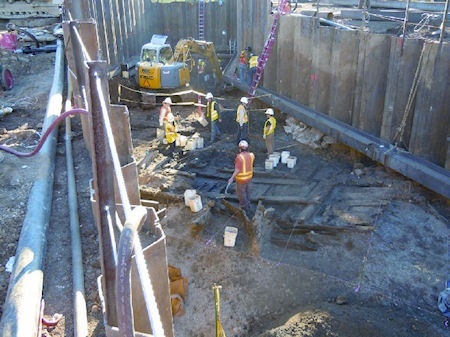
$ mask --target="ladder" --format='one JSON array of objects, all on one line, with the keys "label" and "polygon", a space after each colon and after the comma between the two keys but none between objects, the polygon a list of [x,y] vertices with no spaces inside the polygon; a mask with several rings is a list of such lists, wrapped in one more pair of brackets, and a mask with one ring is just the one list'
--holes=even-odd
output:
[{"label": "ladder", "polygon": [[279,3],[278,10],[274,12],[274,18],[272,26],[268,37],[266,41],[263,49],[258,59],[257,69],[254,75],[251,83],[248,90],[248,97],[252,98],[255,94],[256,88],[257,88],[264,73],[264,70],[268,60],[277,36],[279,19],[281,13],[285,7],[287,0],[281,0]]},{"label": "ladder", "polygon": [[204,41],[205,39],[204,29],[205,25],[205,1],[203,0],[199,0],[198,5],[198,39]]}]

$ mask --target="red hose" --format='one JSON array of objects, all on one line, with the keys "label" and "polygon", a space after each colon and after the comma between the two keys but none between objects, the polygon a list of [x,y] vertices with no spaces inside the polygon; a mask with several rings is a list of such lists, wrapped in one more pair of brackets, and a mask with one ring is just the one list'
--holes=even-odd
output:
[{"label": "red hose", "polygon": [[55,119],[52,123],[47,129],[34,150],[28,153],[20,152],[3,145],[0,145],[0,150],[10,153],[19,157],[30,157],[36,154],[42,147],[46,140],[49,135],[53,130],[61,121],[69,116],[79,114],[88,115],[89,113],[88,111],[83,109],[75,108],[76,109],[69,110],[63,113]]}]

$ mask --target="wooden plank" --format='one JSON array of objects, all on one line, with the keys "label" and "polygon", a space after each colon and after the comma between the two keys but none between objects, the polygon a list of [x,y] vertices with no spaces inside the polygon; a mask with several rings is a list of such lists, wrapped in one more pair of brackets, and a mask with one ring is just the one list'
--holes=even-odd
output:
[{"label": "wooden plank", "polygon": [[[393,140],[401,124],[404,114],[418,62],[422,48],[423,40],[406,39],[402,42],[401,37],[393,37],[391,43],[388,73],[382,123],[380,137],[390,142]],[[408,118],[404,127],[402,142],[405,146],[408,146],[412,121],[412,118]]]},{"label": "wooden plank", "polygon": [[297,73],[293,71],[293,66],[294,50],[292,42],[296,33],[294,29],[295,27],[294,23],[296,20],[295,16],[285,15],[280,17],[280,28],[279,26],[277,49],[273,51],[271,57],[275,57],[273,60],[277,65],[276,90],[279,94],[289,98],[292,98],[291,83],[299,81]]},{"label": "wooden plank", "polygon": [[384,101],[387,75],[388,71],[388,62],[386,62],[386,55],[389,55],[390,43],[390,37],[387,35],[362,33],[359,51],[360,55],[358,61],[358,66],[357,87],[361,90],[357,102],[355,102],[354,117],[352,122],[353,126],[379,137],[382,121],[382,113],[384,106]]},{"label": "wooden plank", "polygon": [[445,165],[447,153],[447,139],[450,122],[450,86],[448,85],[450,72],[450,61],[448,57],[450,50],[450,46],[446,44],[439,45],[435,43],[426,43],[422,63],[422,71],[417,90],[417,95],[414,108],[414,115],[410,145],[410,151],[415,154],[441,166]]},{"label": "wooden plank", "polygon": [[357,31],[352,31],[336,30],[334,36],[331,48],[332,52],[331,61],[331,78],[330,101],[328,115],[350,125],[353,113],[353,95],[356,83],[355,78],[357,69],[358,49],[358,35]]},{"label": "wooden plank", "polygon": [[331,72],[330,73],[331,51],[331,47],[334,36],[335,29],[328,27],[320,27],[320,29],[316,30],[314,36],[314,42],[315,46],[313,53],[310,95],[310,106],[317,111],[322,113],[327,114],[329,108]]},{"label": "wooden plank", "polygon": [[307,104],[309,101],[309,91],[311,76],[312,55],[313,45],[311,37],[314,29],[314,20],[310,17],[305,17],[295,16],[295,33],[293,43],[294,52],[291,72],[297,76],[291,81],[291,94],[293,99],[303,104]]}]

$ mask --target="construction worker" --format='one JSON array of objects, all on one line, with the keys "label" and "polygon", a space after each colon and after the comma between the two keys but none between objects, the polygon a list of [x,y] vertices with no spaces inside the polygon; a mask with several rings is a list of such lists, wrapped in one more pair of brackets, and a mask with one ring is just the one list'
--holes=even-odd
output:
[{"label": "construction worker", "polygon": [[210,120],[211,126],[211,133],[210,137],[211,143],[215,141],[216,137],[220,137],[221,133],[217,123],[221,121],[220,114],[218,110],[217,102],[212,98],[214,98],[211,92],[208,92],[205,97],[207,101],[206,110],[206,117]]},{"label": "construction worker", "polygon": [[248,74],[248,68],[249,70],[248,64],[251,51],[252,51],[251,47],[246,47],[245,49],[241,51],[239,56],[238,67],[239,81],[242,82],[246,83],[249,81],[247,80]]},{"label": "construction worker", "polygon": [[250,58],[249,59],[249,68],[248,85],[250,86],[253,80],[253,78],[257,70],[258,60],[258,55],[251,54]]},{"label": "construction worker", "polygon": [[253,176],[253,167],[255,156],[253,153],[248,151],[248,142],[244,140],[241,140],[238,145],[240,152],[236,155],[235,162],[235,168],[233,173],[228,182],[230,185],[236,179],[236,191],[239,202],[240,208],[246,212],[247,216],[251,213],[250,192],[250,183]]},{"label": "construction worker", "polygon": [[165,135],[167,142],[169,145],[169,156],[173,158],[174,158],[175,152],[175,144],[177,137],[178,139],[177,127],[175,121],[174,115],[171,113],[169,113],[165,121]]},{"label": "construction worker", "polygon": [[249,104],[247,97],[241,97],[239,107],[238,105],[236,116],[236,120],[238,128],[237,137],[236,141],[239,142],[246,139],[247,138],[248,126],[248,102]]},{"label": "construction worker", "polygon": [[160,127],[164,126],[164,124],[168,116],[171,112],[171,109],[172,101],[170,97],[166,97],[168,98],[165,98],[160,109],[159,119],[159,123]]},{"label": "construction worker", "polygon": [[263,134],[263,138],[265,139],[266,146],[268,155],[272,154],[274,149],[274,133],[276,126],[276,120],[274,117],[274,112],[272,108],[268,108],[265,113],[265,114],[267,118],[264,124]]}]

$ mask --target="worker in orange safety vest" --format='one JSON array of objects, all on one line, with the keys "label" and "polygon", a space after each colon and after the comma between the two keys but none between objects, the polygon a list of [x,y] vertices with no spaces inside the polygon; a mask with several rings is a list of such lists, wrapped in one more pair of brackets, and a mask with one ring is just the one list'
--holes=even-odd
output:
[{"label": "worker in orange safety vest", "polygon": [[250,183],[252,179],[253,175],[253,166],[255,157],[254,153],[248,151],[248,142],[244,140],[240,140],[238,147],[240,152],[236,155],[235,162],[235,169],[232,175],[228,181],[229,185],[236,179],[236,191],[239,203],[240,208],[245,211],[247,216],[250,216],[251,210],[250,187]]}]

